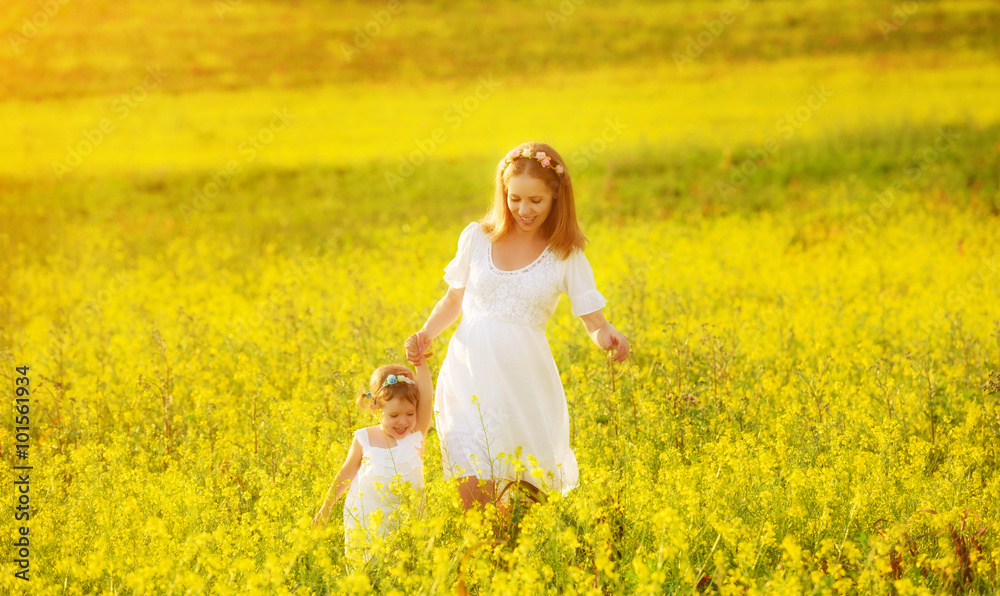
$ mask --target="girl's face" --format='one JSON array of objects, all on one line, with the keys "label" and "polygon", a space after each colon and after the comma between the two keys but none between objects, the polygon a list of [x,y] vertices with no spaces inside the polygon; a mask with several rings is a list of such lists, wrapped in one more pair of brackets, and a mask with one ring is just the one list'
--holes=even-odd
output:
[{"label": "girl's face", "polygon": [[526,174],[511,177],[508,181],[507,206],[519,230],[528,233],[533,233],[539,230],[549,214],[553,204],[552,194],[549,188],[542,180]]},{"label": "girl's face", "polygon": [[400,398],[396,398],[384,404],[380,412],[381,422],[381,426],[386,434],[395,438],[400,439],[405,437],[415,429],[416,421],[416,406],[404,399]]}]

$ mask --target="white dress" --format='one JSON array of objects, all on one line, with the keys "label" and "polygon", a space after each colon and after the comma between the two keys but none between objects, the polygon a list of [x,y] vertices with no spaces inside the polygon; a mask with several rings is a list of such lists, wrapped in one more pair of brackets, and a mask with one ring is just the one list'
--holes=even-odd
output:
[{"label": "white dress", "polygon": [[[492,481],[524,479],[545,490],[554,489],[566,493],[578,484],[578,466],[569,442],[570,426],[564,389],[544,331],[547,322],[554,312],[562,292],[568,294],[574,317],[598,311],[607,303],[597,288],[589,262],[580,250],[563,260],[548,247],[534,262],[516,271],[497,270],[492,259],[492,242],[478,223],[472,223],[461,234],[455,259],[445,267],[444,279],[451,287],[465,288],[462,319],[451,340],[437,380],[435,406],[436,427],[440,435],[445,477],[475,476]],[[543,477],[531,474],[538,467]]]},{"label": "white dress", "polygon": [[416,488],[422,488],[424,484],[422,457],[424,438],[420,431],[416,431],[397,441],[397,445],[389,448],[371,446],[367,428],[356,431],[353,436],[362,447],[362,462],[359,471],[349,486],[343,510],[343,517],[345,529],[345,546],[349,552],[352,545],[352,536],[357,528],[369,529],[372,514],[378,510],[382,511],[382,526],[372,529],[375,534],[384,536],[389,530],[389,517],[400,498],[390,490],[392,482],[397,475],[401,475],[402,480],[410,483]]}]

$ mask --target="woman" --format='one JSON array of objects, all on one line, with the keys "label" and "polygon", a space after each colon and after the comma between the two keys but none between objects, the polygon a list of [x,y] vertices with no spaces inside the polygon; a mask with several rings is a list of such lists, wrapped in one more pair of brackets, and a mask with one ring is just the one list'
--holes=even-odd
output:
[{"label": "woman", "polygon": [[579,483],[577,463],[569,444],[569,420],[565,394],[544,331],[562,292],[570,297],[573,315],[579,316],[595,345],[614,352],[614,361],[624,361],[629,355],[629,342],[602,314],[606,301],[596,287],[592,270],[582,250],[586,241],[577,221],[571,180],[563,159],[549,145],[531,142],[519,146],[507,154],[497,167],[493,203],[484,221],[471,223],[460,235],[457,254],[444,271],[449,288],[423,326],[409,341],[418,348],[406,355],[414,362],[431,347],[431,341],[463,315],[439,374],[435,398],[436,427],[441,439],[445,477],[460,477],[459,489],[465,508],[494,499],[498,480],[525,480],[542,489],[558,489],[565,494]]}]

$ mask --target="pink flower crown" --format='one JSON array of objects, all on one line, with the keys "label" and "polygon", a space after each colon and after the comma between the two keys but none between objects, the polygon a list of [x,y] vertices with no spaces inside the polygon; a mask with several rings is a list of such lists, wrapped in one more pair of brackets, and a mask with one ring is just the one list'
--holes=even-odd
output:
[{"label": "pink flower crown", "polygon": [[533,158],[538,161],[543,167],[547,167],[554,170],[558,175],[562,175],[565,169],[561,164],[552,164],[552,158],[540,151],[532,155],[530,149],[525,148],[521,150],[514,149],[509,152],[500,162],[501,167],[504,168],[518,158]]}]

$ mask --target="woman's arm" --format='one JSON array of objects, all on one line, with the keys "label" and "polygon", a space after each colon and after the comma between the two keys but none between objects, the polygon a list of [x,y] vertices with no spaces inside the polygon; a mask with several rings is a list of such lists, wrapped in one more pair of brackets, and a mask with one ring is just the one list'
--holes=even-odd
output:
[{"label": "woman's arm", "polygon": [[362,448],[355,438],[352,443],[344,463],[337,474],[320,509],[315,516],[312,523],[316,525],[320,523],[325,523],[334,505],[348,488],[350,483],[355,477],[360,469],[362,457]]},{"label": "woman's arm", "polygon": [[603,311],[599,310],[594,312],[580,316],[589,336],[598,347],[605,350],[615,349],[614,361],[621,362],[628,358],[630,352],[628,339],[604,318]]},{"label": "woman's arm", "polygon": [[[449,287],[448,291],[435,306],[422,329],[411,336],[407,343],[407,359],[412,363],[416,364],[420,357],[428,351],[434,339],[455,322],[461,314],[465,288]],[[410,340],[414,340],[415,350],[411,350],[411,344]]]}]

